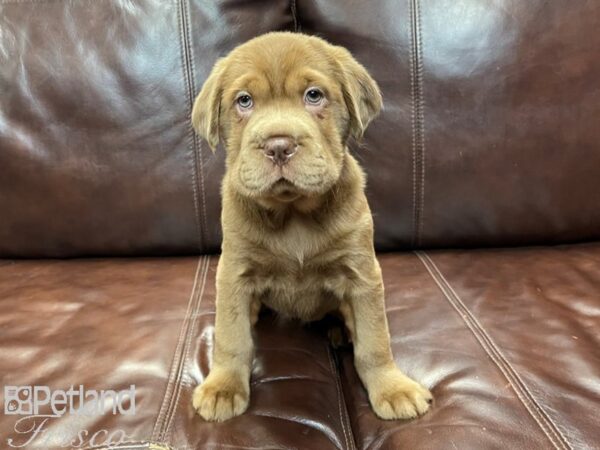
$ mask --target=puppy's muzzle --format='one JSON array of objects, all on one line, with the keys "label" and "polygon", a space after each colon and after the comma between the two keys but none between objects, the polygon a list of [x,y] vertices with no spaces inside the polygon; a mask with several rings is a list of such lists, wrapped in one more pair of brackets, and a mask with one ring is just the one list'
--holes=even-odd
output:
[{"label": "puppy's muzzle", "polygon": [[263,149],[264,155],[276,164],[276,165],[281,167],[286,164],[297,151],[297,146],[294,140],[289,136],[271,136],[264,143]]}]

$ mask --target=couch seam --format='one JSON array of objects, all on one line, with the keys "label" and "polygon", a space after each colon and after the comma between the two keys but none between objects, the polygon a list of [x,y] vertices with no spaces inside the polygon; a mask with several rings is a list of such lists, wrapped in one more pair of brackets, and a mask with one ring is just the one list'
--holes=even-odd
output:
[{"label": "couch seam", "polygon": [[[194,209],[196,230],[198,242],[198,251],[203,251],[203,246],[207,243],[206,234],[207,225],[206,218],[206,201],[204,181],[204,173],[201,143],[192,126],[191,122],[188,118],[188,132],[193,159],[192,176]],[[179,30],[181,59],[182,71],[184,75],[184,85],[188,102],[188,117],[191,117],[193,102],[193,96],[195,93],[195,68],[191,52],[189,19],[187,6],[187,0],[173,0],[178,3],[177,12]],[[58,2],[65,3],[67,0],[0,0],[0,5],[21,4],[52,3]],[[198,190],[198,178],[200,178],[202,207],[202,215],[199,210]],[[90,1],[92,0],[78,0],[78,2]]]},{"label": "couch seam", "polygon": [[153,428],[152,437],[153,441],[159,441],[163,432],[165,417],[168,412],[169,407],[178,374],[180,372],[179,368],[181,364],[181,358],[183,355],[183,345],[190,323],[190,318],[194,309],[194,301],[196,297],[197,283],[201,267],[203,267],[206,257],[199,257],[196,267],[193,284],[184,319],[180,331],[178,339],[174,352],[166,388],[162,403]]},{"label": "couch seam", "polygon": [[[202,141],[193,129],[190,118],[190,126],[192,129],[195,149],[196,163],[196,174],[199,174],[201,189],[202,213],[202,218],[201,237],[206,248],[208,242],[207,235],[208,226],[207,223],[207,215],[206,202],[205,187],[204,166]],[[191,30],[191,19],[189,5],[189,1],[187,0],[182,4],[185,6],[186,34],[191,75],[192,100],[190,104],[190,117],[193,106],[193,96],[197,87],[195,83],[196,77],[195,61],[193,55],[193,48]]]},{"label": "couch seam", "polygon": [[293,19],[294,29],[295,33],[300,31],[300,27],[297,14],[297,7],[296,0],[291,0],[290,5],[291,14]]},{"label": "couch seam", "polygon": [[408,0],[410,23],[410,43],[409,50],[410,72],[411,102],[411,128],[412,134],[411,138],[412,150],[412,185],[413,191],[412,196],[413,206],[412,223],[413,227],[412,246],[417,247],[421,245],[421,236],[423,225],[424,193],[425,183],[425,141],[423,77],[422,37],[420,5],[419,0]]},{"label": "couch seam", "polygon": [[197,137],[190,119],[193,106],[194,85],[193,84],[193,75],[190,63],[190,52],[187,28],[187,18],[185,5],[187,0],[179,0],[177,3],[177,16],[179,31],[181,60],[182,70],[184,77],[184,87],[188,101],[186,122],[188,130],[188,148],[192,156],[192,179],[193,197],[196,228],[198,243],[198,251],[202,251],[204,241],[203,236],[203,228],[201,225],[198,194],[198,166]]},{"label": "couch seam", "polygon": [[410,92],[411,102],[411,139],[412,161],[412,228],[411,245],[414,246],[415,237],[416,221],[415,222],[416,214],[416,157],[415,134],[415,87],[414,89],[415,82],[413,70],[414,62],[413,36],[412,13],[412,0],[407,0],[409,11],[409,32],[410,36],[409,55]]},{"label": "couch seam", "polygon": [[507,380],[521,402],[555,448],[560,449],[572,449],[572,447],[562,432],[538,402],[518,373],[510,363],[490,336],[472,313],[428,254],[423,251],[416,251],[415,253],[441,291],[448,302],[463,320],[489,358],[492,360]]},{"label": "couch seam", "polygon": [[345,448],[348,449],[348,438],[345,425],[343,418],[342,411],[341,395],[338,383],[338,377],[336,373],[335,367],[333,363],[330,350],[328,345],[326,346],[329,363],[329,367],[331,372],[334,377],[335,381],[336,392],[338,401],[338,411],[341,427],[342,425],[342,430],[344,437]]},{"label": "couch seam", "polygon": [[195,334],[196,326],[200,317],[199,312],[206,284],[207,276],[210,265],[210,260],[208,256],[205,256],[207,262],[203,268],[202,282],[199,290],[198,297],[194,310],[190,318],[191,324],[187,338],[184,347],[184,352],[181,373],[180,382],[177,391],[172,414],[166,419],[166,426],[161,441],[169,441],[171,436],[171,426],[179,405],[179,401],[181,392],[181,385],[183,382],[183,375],[189,373],[188,364],[190,356],[190,348],[192,348],[191,342]]},{"label": "couch seam", "polygon": [[422,235],[424,219],[425,199],[425,161],[426,155],[425,132],[425,106],[423,69],[423,46],[421,16],[421,6],[419,0],[415,0],[416,12],[417,22],[416,20],[419,49],[418,67],[419,79],[419,96],[420,106],[419,110],[420,132],[421,154],[421,171],[420,206],[420,212],[417,233],[417,245],[422,245]]},{"label": "couch seam", "polygon": [[[194,209],[198,251],[203,251],[203,246],[207,244],[206,233],[207,226],[206,215],[206,199],[204,181],[204,173],[201,143],[192,126],[190,118],[193,106],[193,97],[195,93],[195,68],[191,52],[190,23],[187,0],[175,0],[177,4],[177,18],[179,30],[181,62],[182,70],[184,77],[184,86],[188,102],[188,117],[187,121],[189,142],[188,147],[191,151],[193,157],[192,166],[192,182]],[[67,0],[0,0],[0,5],[64,2]],[[198,179],[200,177],[202,209],[202,215],[199,210],[198,189]],[[78,0],[81,2],[90,0]]]},{"label": "couch seam", "polygon": [[343,433],[344,434],[345,448],[354,450],[356,448],[353,433],[349,421],[347,408],[342,393],[341,384],[338,370],[337,369],[337,365],[334,363],[329,344],[326,345],[330,368],[335,380],[336,391],[338,400],[338,410]]}]

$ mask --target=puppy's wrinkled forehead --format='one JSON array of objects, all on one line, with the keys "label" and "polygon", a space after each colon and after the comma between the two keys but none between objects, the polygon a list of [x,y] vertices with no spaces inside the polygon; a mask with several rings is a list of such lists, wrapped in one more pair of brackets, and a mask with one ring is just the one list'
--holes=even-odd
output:
[{"label": "puppy's wrinkled forehead", "polygon": [[[197,132],[207,140],[211,148],[215,149],[222,137],[231,136],[234,130],[246,129],[249,123],[272,114],[274,108],[284,107],[288,112],[293,108],[302,108],[303,112],[295,120],[302,116],[318,124],[321,130],[337,128],[344,137],[360,138],[369,123],[380,111],[382,99],[376,83],[361,64],[343,47],[335,46],[318,37],[286,32],[273,32],[255,38],[236,48],[216,63],[195,101],[192,113],[192,122]],[[311,102],[307,95],[313,91],[312,99],[320,95],[321,103]]]},{"label": "puppy's wrinkled forehead", "polygon": [[253,95],[268,94],[273,97],[280,97],[288,95],[295,95],[299,89],[305,88],[308,83],[328,83],[333,71],[331,58],[323,44],[318,41],[298,39],[293,36],[278,35],[271,38],[258,41],[251,41],[233,51],[230,56],[230,61],[225,76],[226,95],[242,90],[250,90]]}]

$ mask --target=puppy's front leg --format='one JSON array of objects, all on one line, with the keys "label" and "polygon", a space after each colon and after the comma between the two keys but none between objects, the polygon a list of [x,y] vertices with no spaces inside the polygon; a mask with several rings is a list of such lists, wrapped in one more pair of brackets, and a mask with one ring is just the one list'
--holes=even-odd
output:
[{"label": "puppy's front leg", "polygon": [[366,269],[362,266],[361,271],[364,276],[358,282],[354,283],[350,293],[347,297],[347,307],[342,308],[344,319],[353,335],[355,367],[368,393],[370,402],[375,413],[382,419],[393,419],[412,418],[426,412],[432,399],[431,393],[425,388],[402,373],[394,362],[390,347],[390,339],[385,311],[384,292],[380,269],[376,260]]},{"label": "puppy's front leg", "polygon": [[228,268],[225,255],[222,255],[217,271],[217,287],[215,333],[215,345],[213,355],[213,364],[209,374],[203,383],[195,388],[193,395],[193,405],[195,409],[205,420],[216,421],[223,421],[243,413],[247,408],[249,401],[249,382],[253,353],[253,342],[251,332],[251,294],[237,275],[233,274]]}]

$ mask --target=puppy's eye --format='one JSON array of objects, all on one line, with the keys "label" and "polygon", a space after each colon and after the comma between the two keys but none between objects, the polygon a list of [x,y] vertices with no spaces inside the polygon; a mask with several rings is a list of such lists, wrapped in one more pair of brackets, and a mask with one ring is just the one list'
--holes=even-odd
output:
[{"label": "puppy's eye", "polygon": [[309,104],[310,105],[317,105],[321,104],[324,98],[324,94],[321,90],[317,88],[311,87],[306,90],[304,98],[305,103]]},{"label": "puppy's eye", "polygon": [[253,100],[250,94],[243,92],[237,97],[236,102],[239,107],[244,110],[246,110],[252,108],[253,104]]}]

